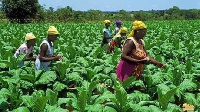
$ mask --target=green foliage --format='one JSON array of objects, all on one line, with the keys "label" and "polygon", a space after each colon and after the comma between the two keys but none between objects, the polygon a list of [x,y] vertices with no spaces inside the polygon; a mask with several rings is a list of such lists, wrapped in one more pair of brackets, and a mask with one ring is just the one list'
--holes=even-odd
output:
[{"label": "green foliage", "polygon": [[176,92],[177,88],[175,88],[171,90],[170,89],[167,93],[163,94],[160,88],[158,88],[158,99],[161,109],[163,110],[167,109],[167,108],[169,101],[170,100],[173,95],[174,97],[174,95]]},{"label": "green foliage", "polygon": [[[198,29],[200,25],[199,19],[191,21],[145,21],[148,27],[147,33],[145,39],[147,51],[149,55],[166,64],[166,69],[160,69],[152,64],[146,65],[143,74],[145,80],[136,80],[135,77],[129,77],[124,82],[120,82],[115,73],[117,65],[120,60],[121,50],[116,48],[116,52],[109,54],[105,53],[106,46],[100,48],[100,43],[102,39],[102,30],[104,26],[102,23],[51,23],[56,26],[60,33],[58,40],[54,44],[55,54],[59,54],[63,56],[63,61],[52,61],[51,67],[51,71],[36,71],[34,67],[34,62],[29,62],[24,67],[18,68],[19,62],[25,57],[14,58],[11,52],[13,48],[17,48],[24,40],[20,38],[27,32],[32,32],[38,37],[36,45],[34,49],[34,53],[38,53],[38,46],[45,36],[44,29],[48,28],[50,23],[36,24],[0,24],[1,37],[0,40],[0,46],[1,50],[0,55],[0,66],[7,69],[1,69],[0,74],[0,111],[27,110],[31,112],[37,111],[52,112],[61,112],[70,111],[78,112],[82,111],[87,112],[101,111],[110,112],[143,112],[147,111],[158,112],[162,111],[167,112],[177,112],[182,111],[181,104],[187,103],[195,106],[195,112],[199,109],[199,104],[200,71],[199,63],[200,47],[200,33]],[[123,26],[131,28],[132,22],[123,22]],[[77,18],[81,20],[81,12],[76,12]],[[119,17],[126,12],[120,11]],[[51,9],[51,13],[56,12]],[[115,27],[111,25],[111,30]]]},{"label": "green foliage", "polygon": [[130,87],[130,86],[136,79],[137,78],[133,76],[126,79],[126,80],[122,82],[123,89],[124,87],[125,89],[129,87]]},{"label": "green foliage", "polygon": [[85,110],[86,105],[87,97],[86,91],[80,91],[78,95],[78,100],[77,98],[78,102],[78,108],[80,112],[84,112]]},{"label": "green foliage", "polygon": [[48,100],[50,105],[55,105],[57,102],[57,100],[58,96],[57,98],[58,94],[58,93],[53,91],[49,89],[47,89],[46,92],[46,96]]},{"label": "green foliage", "polygon": [[2,0],[2,8],[5,12],[7,17],[13,22],[25,23],[27,20],[28,19],[34,18],[37,12],[38,8],[38,0],[17,0],[19,1],[11,0]]},{"label": "green foliage", "polygon": [[49,84],[49,83],[54,81],[57,77],[56,73],[52,71],[48,71],[46,72],[41,76],[39,80],[34,83],[36,84]]},{"label": "green foliage", "polygon": [[45,108],[47,101],[47,97],[40,97],[36,99],[34,103],[33,110],[36,112],[43,112]]},{"label": "green foliage", "polygon": [[30,112],[28,108],[26,107],[20,107],[16,109],[11,112]]}]

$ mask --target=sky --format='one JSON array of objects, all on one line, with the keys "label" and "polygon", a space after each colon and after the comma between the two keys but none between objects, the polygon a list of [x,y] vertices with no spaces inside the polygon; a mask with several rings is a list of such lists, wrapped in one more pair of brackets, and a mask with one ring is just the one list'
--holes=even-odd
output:
[{"label": "sky", "polygon": [[163,10],[171,8],[174,6],[178,6],[181,9],[200,9],[200,0],[39,0],[40,5],[44,6],[46,8],[53,7],[54,9],[55,10],[59,8],[63,8],[67,6],[70,6],[73,10],[80,11],[86,11],[91,9],[95,10],[108,11],[118,11],[124,9],[122,10],[131,11],[137,11],[141,10],[148,11],[153,9],[154,10]]}]

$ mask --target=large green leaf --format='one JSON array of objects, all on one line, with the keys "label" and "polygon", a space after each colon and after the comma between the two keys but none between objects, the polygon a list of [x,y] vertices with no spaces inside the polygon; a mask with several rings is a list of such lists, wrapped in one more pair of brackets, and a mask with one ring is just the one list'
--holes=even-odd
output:
[{"label": "large green leaf", "polygon": [[[73,103],[77,103],[77,99],[69,98],[59,98],[57,102],[57,105],[60,106],[63,104],[66,104],[68,106],[72,105],[72,101]],[[77,108],[77,106],[74,106],[74,108]]]},{"label": "large green leaf", "polygon": [[109,99],[115,99],[116,101],[116,98],[114,94],[113,94],[109,91],[105,91],[105,93],[104,91],[102,95],[101,95],[96,99],[94,104],[105,103],[103,102],[110,101]]},{"label": "large green leaf", "polygon": [[175,88],[170,90],[165,94],[162,94],[161,89],[158,88],[158,99],[161,109],[163,110],[167,109],[168,104],[170,99],[171,99],[172,96],[175,96],[173,95],[177,92],[175,91],[179,88]]},{"label": "large green leaf", "polygon": [[84,112],[86,107],[87,97],[86,91],[82,90],[84,91],[80,91],[78,94],[78,100],[77,98],[78,102],[76,103],[78,103],[78,107],[80,112]]},{"label": "large green leaf", "polygon": [[23,97],[22,95],[22,100],[24,104],[28,107],[29,107],[29,108],[34,106],[34,100],[35,100],[33,96],[24,95]]},{"label": "large green leaf", "polygon": [[149,107],[151,110],[151,112],[162,112],[162,111],[159,107],[152,105],[149,106]]},{"label": "large green leaf", "polygon": [[108,73],[112,72],[114,67],[110,66],[109,67],[105,67],[103,71],[104,71],[105,74],[110,74]]},{"label": "large green leaf", "polygon": [[185,79],[179,86],[179,90],[178,88],[176,94],[180,99],[182,95],[185,95],[183,94],[187,91],[192,91],[197,90],[197,84],[195,83],[191,80]]},{"label": "large green leaf", "polygon": [[9,108],[9,105],[7,101],[5,100],[7,99],[1,98],[0,99],[0,110],[3,111],[7,111],[5,110]]},{"label": "large green leaf", "polygon": [[8,97],[12,94],[11,93],[8,89],[4,88],[3,87],[0,91],[0,98],[7,98],[5,99],[10,98]]},{"label": "large green leaf", "polygon": [[96,73],[94,70],[90,69],[86,69],[87,73],[87,78],[90,82],[91,80],[94,76]]},{"label": "large green leaf", "polygon": [[26,107],[20,107],[18,108],[13,110],[12,112],[30,112],[28,108]]},{"label": "large green leaf", "polygon": [[174,85],[179,86],[181,83],[183,79],[182,80],[183,75],[181,70],[175,68],[173,71],[173,77],[172,81]]},{"label": "large green leaf", "polygon": [[133,77],[129,77],[124,81],[122,83],[123,88],[129,88],[131,85],[136,79],[136,77],[132,76]]},{"label": "large green leaf", "polygon": [[79,63],[84,67],[88,67],[89,65],[87,59],[82,57],[78,57],[80,58],[77,58],[77,62]]},{"label": "large green leaf", "polygon": [[98,104],[94,105],[88,105],[86,108],[87,112],[103,112],[104,107],[102,105]]},{"label": "large green leaf", "polygon": [[150,100],[150,96],[147,94],[143,93],[139,91],[133,91],[135,92],[127,95],[128,99],[128,102],[133,102],[131,103],[137,104],[142,101],[149,101]]},{"label": "large green leaf", "polygon": [[163,111],[166,112],[182,112],[184,110],[182,108],[175,104],[169,103],[167,109]]},{"label": "large green leaf", "polygon": [[42,75],[39,80],[34,83],[36,84],[49,84],[49,83],[54,81],[57,77],[56,73],[52,71],[47,71],[43,74]]},{"label": "large green leaf", "polygon": [[77,82],[78,83],[82,81],[83,79],[79,74],[78,72],[72,72],[74,73],[70,73],[66,75],[66,80],[71,81]]},{"label": "large green leaf", "polygon": [[115,88],[114,86],[116,93],[117,104],[115,101],[114,104],[115,102],[118,107],[118,111],[125,112],[130,108],[128,103],[127,102],[127,93],[119,81],[116,81],[115,84]]},{"label": "large green leaf", "polygon": [[21,88],[28,89],[32,88],[33,86],[33,84],[31,82],[23,80],[20,80]]},{"label": "large green leaf", "polygon": [[28,82],[34,83],[35,79],[35,77],[31,74],[20,74],[19,76],[21,80],[30,81]]},{"label": "large green leaf", "polygon": [[190,73],[192,70],[192,64],[191,60],[187,60],[186,65],[186,73]]},{"label": "large green leaf", "polygon": [[116,112],[118,111],[113,108],[108,106],[104,106],[106,107],[104,108],[103,112]]},{"label": "large green leaf", "polygon": [[70,62],[69,61],[61,62],[60,61],[56,63],[56,69],[59,73],[60,77],[61,80],[65,78],[66,76],[66,69],[69,68],[69,64]]},{"label": "large green leaf", "polygon": [[45,92],[42,90],[36,90],[38,91],[34,91],[32,95],[34,98],[35,99],[39,98],[37,97],[41,97],[45,96]]},{"label": "large green leaf", "polygon": [[89,84],[88,91],[88,102],[90,101],[89,98],[90,99],[93,93],[93,90],[96,88],[97,82],[92,82]]},{"label": "large green leaf", "polygon": [[47,101],[48,98],[46,97],[40,97],[36,99],[34,103],[33,110],[36,112],[44,112],[44,111]]},{"label": "large green leaf", "polygon": [[46,96],[48,99],[50,105],[55,105],[57,103],[57,99],[58,93],[53,91],[49,89],[47,89],[46,92]]},{"label": "large green leaf", "polygon": [[47,112],[70,112],[66,109],[65,109],[55,106],[57,105],[51,106],[52,105],[47,105],[45,109],[46,111]]},{"label": "large green leaf", "polygon": [[58,82],[54,83],[53,88],[54,91],[62,91],[62,90],[67,88],[67,86],[66,85],[61,83],[57,81]]}]

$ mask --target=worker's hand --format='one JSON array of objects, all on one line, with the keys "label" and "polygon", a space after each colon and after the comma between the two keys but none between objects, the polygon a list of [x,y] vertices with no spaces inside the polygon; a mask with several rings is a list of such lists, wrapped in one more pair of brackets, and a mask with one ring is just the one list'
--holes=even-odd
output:
[{"label": "worker's hand", "polygon": [[159,62],[158,67],[163,68],[167,67],[166,66],[165,64],[161,63],[160,64]]},{"label": "worker's hand", "polygon": [[55,59],[53,60],[58,61],[62,60],[62,57],[60,56],[56,56],[54,57]]}]

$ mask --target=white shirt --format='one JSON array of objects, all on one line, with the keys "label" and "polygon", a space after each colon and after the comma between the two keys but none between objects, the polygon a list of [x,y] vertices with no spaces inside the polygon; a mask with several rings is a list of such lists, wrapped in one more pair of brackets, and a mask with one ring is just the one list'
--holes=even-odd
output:
[{"label": "white shirt", "polygon": [[[25,54],[28,55],[32,53],[33,53],[33,47],[32,46],[29,48],[28,48],[26,43],[25,43],[21,45],[16,51],[14,55],[15,59],[16,58],[21,54]],[[21,61],[19,64],[20,67],[24,66],[24,61]]]},{"label": "white shirt", "polygon": [[[49,65],[50,65],[50,61],[48,62],[41,62],[39,58],[39,56],[38,56],[35,62],[36,71],[37,70],[43,70],[47,71],[50,70]],[[54,53],[53,47],[53,43],[51,43],[52,45],[51,47],[47,40],[44,40],[40,45],[39,52],[41,52],[40,49],[43,43],[44,45],[44,43],[47,44],[48,47],[46,52],[45,56],[50,57],[52,57]]]},{"label": "white shirt", "polygon": [[26,43],[25,43],[21,45],[16,51],[14,55],[16,58],[21,54],[25,54],[29,55],[29,54],[33,53],[33,47],[32,46],[29,48],[28,48]]}]

